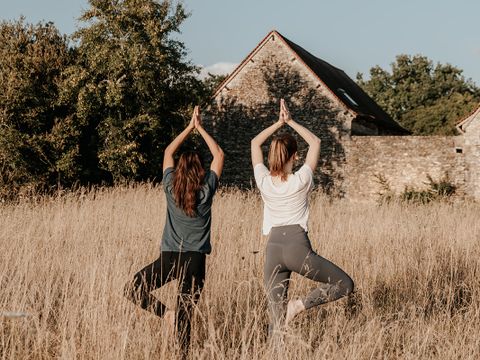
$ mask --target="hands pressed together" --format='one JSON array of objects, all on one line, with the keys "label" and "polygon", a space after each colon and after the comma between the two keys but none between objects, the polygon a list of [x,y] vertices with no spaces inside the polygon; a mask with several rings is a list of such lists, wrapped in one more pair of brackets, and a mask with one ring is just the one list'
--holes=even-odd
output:
[{"label": "hands pressed together", "polygon": [[280,102],[280,111],[278,123],[280,123],[282,126],[289,123],[291,121],[292,121],[291,115],[284,99],[281,99]]},{"label": "hands pressed together", "polygon": [[194,108],[191,120],[188,127],[192,130],[195,129],[202,127],[202,122],[200,113],[200,109],[198,105],[194,107]]},{"label": "hands pressed together", "polygon": [[[279,119],[277,123],[282,126],[292,121],[292,118],[290,112],[284,99],[280,99],[280,108]],[[192,115],[191,120],[188,126],[189,130],[198,129],[202,126],[202,121],[200,112],[200,108],[197,104],[194,108]]]}]

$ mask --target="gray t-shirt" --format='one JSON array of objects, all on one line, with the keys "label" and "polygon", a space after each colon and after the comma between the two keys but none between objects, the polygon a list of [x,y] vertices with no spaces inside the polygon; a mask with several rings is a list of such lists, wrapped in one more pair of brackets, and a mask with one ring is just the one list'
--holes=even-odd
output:
[{"label": "gray t-shirt", "polygon": [[194,251],[209,254],[211,251],[210,234],[211,224],[211,209],[213,197],[218,185],[218,179],[216,174],[210,170],[205,174],[204,183],[197,195],[197,199],[196,216],[190,217],[180,208],[176,204],[172,191],[175,172],[175,168],[168,168],[164,171],[163,178],[163,185],[166,196],[167,204],[167,209],[166,220],[162,238],[161,251],[170,251],[179,252]]}]

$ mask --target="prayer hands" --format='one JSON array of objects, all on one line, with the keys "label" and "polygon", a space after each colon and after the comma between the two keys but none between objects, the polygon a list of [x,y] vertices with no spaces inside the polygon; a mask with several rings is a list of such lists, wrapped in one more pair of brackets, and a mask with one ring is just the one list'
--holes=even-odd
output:
[{"label": "prayer hands", "polygon": [[200,109],[198,105],[196,106],[195,106],[189,126],[192,129],[197,129],[202,126],[202,123],[200,113]]},{"label": "prayer hands", "polygon": [[288,124],[289,121],[291,121],[291,116],[288,108],[284,99],[281,99],[280,102],[280,109],[279,122],[283,124],[281,125]]}]

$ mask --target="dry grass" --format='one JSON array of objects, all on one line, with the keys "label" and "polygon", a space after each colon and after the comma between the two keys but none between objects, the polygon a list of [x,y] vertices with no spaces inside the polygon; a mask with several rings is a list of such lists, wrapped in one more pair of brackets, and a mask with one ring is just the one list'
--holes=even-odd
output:
[{"label": "dry grass", "polygon": [[[208,258],[206,287],[197,311],[192,354],[194,359],[390,359],[395,358],[418,359],[474,359],[480,357],[479,241],[480,237],[479,204],[436,204],[420,207],[359,205],[341,201],[331,203],[318,195],[312,203],[310,236],[316,250],[342,267],[352,276],[363,299],[363,311],[351,319],[344,314],[344,301],[310,310],[299,317],[285,333],[284,342],[277,348],[265,340],[266,306],[262,285],[262,272],[264,240],[260,237],[261,201],[254,193],[223,192],[214,199],[213,252]],[[161,188],[137,186],[132,188],[119,188],[90,193],[79,193],[0,207],[0,311],[23,311],[32,315],[24,318],[0,318],[0,359],[174,359],[172,339],[159,319],[136,308],[122,297],[122,287],[139,268],[157,258],[165,213],[165,203]],[[299,296],[314,285],[308,280],[295,276],[291,296]],[[173,303],[175,287],[172,283],[157,293],[169,304]]]}]

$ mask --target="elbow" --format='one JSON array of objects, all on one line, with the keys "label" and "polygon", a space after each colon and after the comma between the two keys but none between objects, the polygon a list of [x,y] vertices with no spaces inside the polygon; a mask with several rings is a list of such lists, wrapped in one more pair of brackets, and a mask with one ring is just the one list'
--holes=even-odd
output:
[{"label": "elbow", "polygon": [[215,155],[216,158],[223,161],[225,156],[224,152],[222,148],[218,147],[218,149]]},{"label": "elbow", "polygon": [[173,152],[171,147],[170,146],[170,145],[166,147],[164,151],[164,156],[173,156]]},{"label": "elbow", "polygon": [[168,158],[172,158],[172,160],[175,154],[176,150],[176,148],[170,144],[165,148],[164,153],[164,159]]},{"label": "elbow", "polygon": [[315,137],[309,145],[311,149],[315,151],[316,152],[320,152],[321,144],[321,140],[317,137]]}]

